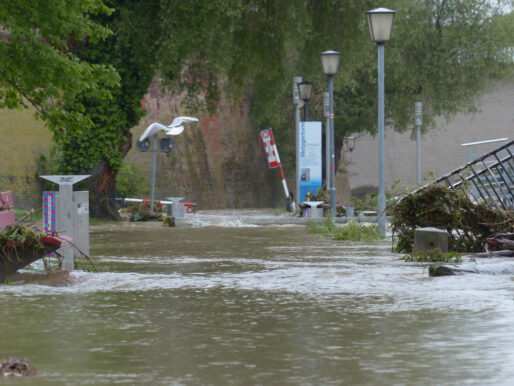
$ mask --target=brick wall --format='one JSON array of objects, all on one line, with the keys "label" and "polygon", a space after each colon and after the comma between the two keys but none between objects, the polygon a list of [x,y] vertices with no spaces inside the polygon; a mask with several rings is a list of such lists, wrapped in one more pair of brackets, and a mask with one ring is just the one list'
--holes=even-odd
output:
[{"label": "brick wall", "polygon": [[34,118],[34,110],[14,110],[0,109],[0,191],[12,190],[15,207],[24,209],[37,208],[41,207],[41,195],[36,175],[36,161],[43,154],[48,154],[51,146],[51,134],[41,121]]},{"label": "brick wall", "polygon": [[[162,90],[159,80],[155,79],[142,103],[148,113],[137,127],[133,128],[133,146],[126,158],[126,162],[135,166],[150,177],[151,169],[151,153],[142,153],[136,149],[135,143],[147,126],[153,122],[159,122],[167,125],[178,115],[197,116],[201,122],[185,125],[185,131],[181,135],[172,137],[176,144],[169,154],[157,153],[156,190],[156,199],[164,199],[171,196],[184,196],[186,200],[198,203],[200,208],[230,208],[283,206],[285,201],[281,188],[279,170],[269,170],[264,156],[259,153],[259,129],[252,124],[248,116],[249,105],[247,100],[236,104],[228,100],[222,100],[217,111],[211,115],[190,113],[180,105],[181,97]],[[293,187],[295,181],[291,181],[289,185]]]}]

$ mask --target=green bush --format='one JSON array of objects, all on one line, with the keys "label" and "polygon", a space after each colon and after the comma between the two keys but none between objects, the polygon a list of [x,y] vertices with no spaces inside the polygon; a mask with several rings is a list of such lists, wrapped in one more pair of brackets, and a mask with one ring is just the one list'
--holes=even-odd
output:
[{"label": "green bush", "polygon": [[377,224],[367,225],[360,224],[354,221],[350,221],[347,225],[338,226],[332,222],[332,221],[329,217],[326,221],[320,224],[312,223],[308,223],[308,229],[310,233],[319,234],[337,240],[362,241],[369,242],[382,240],[384,237],[380,232]]}]

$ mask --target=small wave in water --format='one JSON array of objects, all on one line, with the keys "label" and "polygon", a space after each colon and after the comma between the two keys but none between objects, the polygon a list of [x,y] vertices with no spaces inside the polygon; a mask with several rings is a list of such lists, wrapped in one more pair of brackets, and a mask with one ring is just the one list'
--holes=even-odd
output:
[{"label": "small wave in water", "polygon": [[[511,311],[514,283],[508,275],[471,275],[431,278],[427,278],[427,269],[397,261],[393,256],[381,256],[371,261],[351,257],[324,259],[306,255],[302,260],[239,258],[197,258],[190,256],[178,258],[144,259],[127,259],[122,262],[130,271],[130,265],[143,263],[165,265],[170,273],[106,272],[95,273],[80,271],[71,272],[72,284],[64,287],[53,287],[36,284],[0,286],[0,296],[8,294],[17,296],[50,295],[76,293],[172,290],[188,288],[208,289],[221,288],[242,291],[256,291],[298,294],[325,301],[330,298],[349,296],[362,299],[362,304],[356,304],[354,311],[362,308],[371,311],[403,311],[425,309],[443,309],[481,311],[490,309]],[[101,262],[109,262],[113,258],[107,257]]]}]

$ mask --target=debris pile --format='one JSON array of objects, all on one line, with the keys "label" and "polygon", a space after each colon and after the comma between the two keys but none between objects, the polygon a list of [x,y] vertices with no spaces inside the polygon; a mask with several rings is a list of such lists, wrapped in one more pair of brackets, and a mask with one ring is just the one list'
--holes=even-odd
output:
[{"label": "debris pile", "polygon": [[53,235],[47,235],[42,232],[36,227],[32,225],[21,223],[16,223],[6,226],[0,233],[0,283],[4,281],[10,275],[14,274],[18,270],[47,255],[52,252],[55,252],[61,245],[65,241],[63,236]]},{"label": "debris pile", "polygon": [[433,227],[445,230],[448,234],[449,250],[457,252],[482,252],[486,250],[498,250],[510,245],[509,249],[514,249],[514,212],[497,209],[492,209],[482,203],[474,203],[461,189],[452,190],[437,184],[432,184],[401,199],[391,211],[392,217],[393,245],[396,252],[410,253],[413,249],[414,234],[417,227]]}]

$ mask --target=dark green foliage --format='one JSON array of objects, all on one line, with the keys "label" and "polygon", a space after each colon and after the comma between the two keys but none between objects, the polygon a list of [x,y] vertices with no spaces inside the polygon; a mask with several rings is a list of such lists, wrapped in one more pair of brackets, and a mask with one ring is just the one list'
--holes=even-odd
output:
[{"label": "dark green foliage", "polygon": [[106,162],[111,173],[116,173],[121,166],[123,158],[130,148],[131,136],[130,129],[137,124],[145,112],[141,107],[141,101],[155,73],[156,48],[160,37],[160,27],[155,21],[158,17],[159,6],[153,1],[126,0],[122,1],[110,0],[105,2],[115,10],[111,15],[99,15],[94,19],[113,30],[112,35],[94,44],[83,42],[75,44],[73,48],[74,53],[87,63],[100,63],[116,70],[120,77],[120,83],[113,85],[104,85],[104,90],[110,94],[111,98],[101,98],[88,91],[80,93],[75,100],[75,104],[68,106],[73,110],[80,106],[84,106],[83,114],[92,122],[89,130],[69,134],[57,141],[62,151],[61,170],[67,173],[83,173],[89,171],[101,162]]},{"label": "dark green foliage", "polygon": [[411,254],[403,256],[402,259],[407,262],[437,262],[454,263],[458,263],[462,262],[462,257],[460,253],[454,252],[443,253],[439,248],[435,248],[437,249],[426,251],[413,251]]},{"label": "dark green foliage", "polygon": [[391,224],[393,233],[394,248],[395,252],[412,252],[415,229],[419,227],[434,227],[448,231],[449,251],[464,252],[483,252],[486,238],[492,234],[502,230],[505,226],[505,222],[512,218],[514,213],[489,209],[485,204],[474,204],[463,191],[450,189],[434,184],[405,197],[392,209],[392,220]]},{"label": "dark green foliage", "polygon": [[[112,87],[119,81],[116,72],[103,63],[89,63],[76,56],[70,48],[76,42],[86,41],[93,43],[100,41],[110,35],[110,30],[92,20],[92,16],[113,12],[99,0],[82,1],[70,0],[47,0],[43,1],[19,0],[1,0],[0,8],[0,107],[15,108],[25,107],[29,103],[36,107],[38,117],[42,117],[53,131],[56,138],[61,138],[69,132],[84,130],[90,125],[89,117],[82,115],[85,107],[75,102],[75,97],[85,91],[99,99],[109,98],[103,87]],[[71,104],[75,105],[73,109],[66,108]]]},{"label": "dark green foliage", "polygon": [[[63,173],[92,173],[92,200],[103,208],[91,207],[96,216],[108,211],[108,200],[115,190],[115,177],[132,143],[130,130],[144,114],[140,102],[154,76],[159,76],[174,93],[185,91],[187,108],[214,110],[224,94],[234,101],[249,97],[251,105],[251,118],[257,128],[272,126],[287,169],[292,167],[293,135],[292,77],[299,74],[316,84],[314,96],[310,104],[311,120],[323,120],[322,91],[326,89],[327,79],[321,72],[319,52],[331,49],[343,52],[340,71],[335,78],[335,129],[337,144],[347,133],[376,132],[376,45],[370,41],[364,12],[377,6],[372,1],[300,0],[257,1],[253,0],[202,1],[165,0],[48,1],[5,0],[0,3],[0,24],[12,39],[0,40],[0,105],[11,108],[23,106],[24,99],[33,104],[52,129],[60,149],[60,166]],[[480,0],[408,0],[388,1],[380,5],[397,10],[392,41],[386,44],[386,120],[397,130],[406,130],[412,126],[412,105],[414,100],[424,101],[424,129],[432,127],[436,115],[450,117],[458,112],[473,110],[478,96],[485,91],[491,80],[507,78],[512,75],[512,48],[514,44],[514,14],[500,15],[506,0],[496,4]]]},{"label": "dark green foliage", "polygon": [[117,197],[132,198],[148,194],[150,185],[150,178],[144,173],[136,167],[132,165],[123,165],[118,172],[116,183],[116,189]]}]

